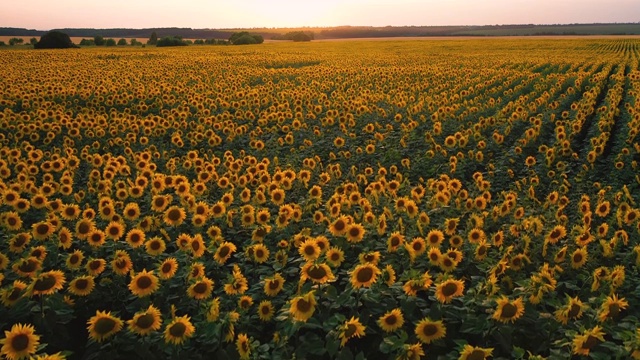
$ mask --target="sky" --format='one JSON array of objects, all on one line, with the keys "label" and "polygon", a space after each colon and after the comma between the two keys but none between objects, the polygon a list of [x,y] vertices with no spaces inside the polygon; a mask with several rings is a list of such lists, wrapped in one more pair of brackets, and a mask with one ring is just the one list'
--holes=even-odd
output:
[{"label": "sky", "polygon": [[640,0],[399,0],[179,0],[55,0],[9,0],[0,5],[0,27],[17,27],[41,30],[48,30],[56,28],[142,28],[165,27],[214,28],[306,27],[339,26],[343,25],[362,26],[399,26],[406,25],[427,26],[452,25],[540,24],[640,22]]}]

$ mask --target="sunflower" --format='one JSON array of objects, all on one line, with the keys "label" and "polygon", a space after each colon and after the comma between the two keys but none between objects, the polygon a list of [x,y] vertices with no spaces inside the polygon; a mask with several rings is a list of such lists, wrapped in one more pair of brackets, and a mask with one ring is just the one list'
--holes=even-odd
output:
[{"label": "sunflower", "polygon": [[251,350],[250,343],[249,339],[246,334],[242,333],[238,335],[236,342],[236,347],[238,351],[240,359],[245,360],[249,359],[250,357]]},{"label": "sunflower", "polygon": [[429,344],[433,341],[442,338],[446,335],[446,328],[441,320],[439,321],[433,321],[427,317],[423,319],[416,325],[415,329],[415,333],[419,340],[424,343]]},{"label": "sunflower", "polygon": [[21,229],[23,224],[22,220],[20,216],[17,212],[9,211],[11,212],[4,213],[4,227],[11,231],[15,231]]},{"label": "sunflower", "polygon": [[127,275],[133,266],[133,264],[128,253],[123,250],[116,250],[113,259],[111,263],[112,269],[116,274],[122,276]]},{"label": "sunflower", "polygon": [[172,278],[176,273],[178,268],[178,263],[176,259],[176,258],[171,257],[166,259],[159,265],[158,269],[159,277],[164,280]]},{"label": "sunflower", "polygon": [[473,228],[468,234],[467,238],[471,244],[476,244],[482,241],[486,240],[486,235],[484,231],[480,229],[476,228]]},{"label": "sunflower", "polygon": [[354,224],[349,224],[346,231],[346,236],[348,241],[352,243],[356,243],[361,242],[366,232],[364,228],[365,227],[358,223],[352,223]]},{"label": "sunflower", "polygon": [[321,250],[314,238],[309,238],[302,242],[298,248],[299,254],[306,260],[304,261],[310,262],[316,260],[321,254]]},{"label": "sunflower", "polygon": [[377,320],[377,324],[386,332],[392,332],[402,327],[404,323],[404,318],[401,309],[397,308],[386,313]]},{"label": "sunflower", "polygon": [[416,257],[423,254],[426,250],[426,244],[425,240],[421,237],[414,237],[411,242],[406,245],[407,247],[411,249],[411,253],[412,253],[414,257]]},{"label": "sunflower", "polygon": [[299,321],[305,322],[312,316],[315,311],[316,300],[314,295],[314,291],[310,291],[304,295],[294,297],[290,302],[289,312],[292,316],[294,320]]},{"label": "sunflower", "polygon": [[366,263],[357,265],[351,273],[350,281],[353,287],[357,289],[363,287],[370,287],[377,279],[377,275],[382,274],[378,267],[370,263]]},{"label": "sunflower", "polygon": [[197,233],[191,239],[189,246],[194,258],[198,258],[204,255],[204,253],[206,249],[204,242],[204,240],[201,234]]},{"label": "sunflower", "polygon": [[235,245],[233,243],[229,242],[223,241],[218,247],[214,255],[214,260],[220,264],[221,265],[223,265],[231,256],[237,249]]},{"label": "sunflower", "polygon": [[68,255],[66,261],[66,267],[71,270],[74,270],[79,269],[84,259],[84,255],[82,251],[80,250],[74,250],[74,252]]},{"label": "sunflower", "polygon": [[276,205],[278,205],[278,206],[283,204],[285,199],[285,191],[282,189],[277,188],[279,189],[274,189],[271,193],[271,202]]},{"label": "sunflower", "polygon": [[604,217],[608,215],[610,210],[610,202],[608,201],[604,201],[600,203],[596,206],[596,208],[595,213],[600,217]]},{"label": "sunflower", "polygon": [[301,269],[300,281],[303,282],[309,279],[311,279],[314,283],[323,284],[327,282],[335,280],[335,277],[332,272],[330,267],[323,263],[318,264],[311,262],[307,262]]},{"label": "sunflower", "polygon": [[63,206],[62,210],[60,214],[63,219],[68,221],[77,219],[80,216],[81,212],[80,207],[76,204],[71,204]]},{"label": "sunflower", "polygon": [[565,227],[561,225],[556,225],[547,235],[545,238],[545,241],[551,244],[555,244],[556,243],[561,239],[565,237],[567,233]]},{"label": "sunflower", "polygon": [[608,319],[615,320],[619,316],[621,311],[626,309],[629,305],[625,298],[619,298],[615,293],[605,299],[598,314],[598,318],[600,322],[604,322]]},{"label": "sunflower", "polygon": [[278,272],[271,278],[265,278],[264,292],[269,296],[275,296],[283,289],[285,280]]},{"label": "sunflower", "polygon": [[588,256],[587,250],[586,247],[581,247],[577,249],[576,249],[571,256],[571,267],[575,269],[577,269],[581,267],[586,263]]},{"label": "sunflower", "polygon": [[131,280],[128,286],[129,290],[135,295],[139,297],[145,297],[155,292],[159,287],[159,282],[157,277],[153,273],[153,271],[147,272],[145,268],[142,271],[132,276]]},{"label": "sunflower", "polygon": [[504,323],[513,322],[519,318],[524,314],[524,305],[521,297],[511,302],[506,296],[502,296],[500,299],[496,300],[497,304],[497,308],[491,318]]},{"label": "sunflower", "polygon": [[257,311],[260,319],[260,320],[264,321],[268,321],[273,317],[274,313],[274,307],[270,300],[264,300],[259,303]]},{"label": "sunflower", "polygon": [[146,310],[142,311],[136,313],[133,318],[127,321],[129,331],[136,334],[143,336],[147,336],[152,332],[160,329],[162,322],[161,311],[152,305],[150,305]]},{"label": "sunflower", "polygon": [[54,293],[58,290],[62,289],[65,282],[65,277],[63,272],[58,270],[53,270],[41,273],[35,280],[33,284],[33,290],[32,295],[49,295]]},{"label": "sunflower", "polygon": [[156,256],[162,254],[166,249],[166,245],[163,239],[159,237],[153,237],[151,238],[145,242],[145,247],[146,251],[149,255]]},{"label": "sunflower", "polygon": [[341,339],[341,348],[345,345],[349,339],[356,337],[360,338],[365,335],[365,331],[366,327],[360,323],[359,318],[353,317],[351,319],[347,320],[344,324],[340,326],[339,331],[339,339]]},{"label": "sunflower", "polygon": [[31,324],[24,325],[19,323],[13,325],[9,331],[4,332],[6,338],[0,340],[0,344],[2,344],[2,348],[0,349],[0,353],[10,360],[26,358],[36,353],[38,346],[40,343],[40,336],[35,334],[35,328]]},{"label": "sunflower", "polygon": [[396,252],[399,247],[403,245],[405,241],[405,237],[400,232],[396,231],[389,236],[389,237],[387,241],[387,251],[390,252]]},{"label": "sunflower", "polygon": [[253,257],[255,262],[259,263],[263,263],[267,261],[270,253],[268,248],[263,244],[257,244],[253,246]]},{"label": "sunflower", "polygon": [[239,266],[236,264],[234,264],[234,268],[232,272],[232,275],[228,277],[227,282],[224,286],[224,290],[227,295],[231,295],[242,294],[248,290],[248,282],[246,278],[242,273]]},{"label": "sunflower", "polygon": [[17,302],[23,297],[22,291],[28,287],[27,284],[19,280],[14,280],[13,284],[5,288],[0,291],[0,301],[4,306],[9,307],[13,306]]},{"label": "sunflower", "polygon": [[96,314],[87,321],[89,334],[90,339],[100,342],[112,336],[121,330],[123,325],[123,321],[117,317],[111,315],[111,312],[104,312],[97,309]]},{"label": "sunflower", "polygon": [[573,354],[577,355],[581,355],[588,356],[592,348],[596,346],[600,342],[604,342],[604,336],[605,334],[600,326],[595,326],[594,328],[587,330],[581,335],[576,335],[572,341],[572,350]]},{"label": "sunflower", "polygon": [[346,234],[348,228],[349,222],[347,217],[343,215],[341,215],[332,223],[330,224],[329,229],[330,233],[335,237],[342,236]]},{"label": "sunflower", "polygon": [[192,336],[195,332],[195,328],[192,324],[188,315],[183,315],[185,316],[176,317],[165,327],[164,336],[165,342],[170,344],[172,343],[178,345],[182,343]]},{"label": "sunflower", "polygon": [[94,276],[86,275],[88,276],[81,276],[76,278],[69,283],[68,287],[68,291],[72,294],[78,296],[88,296],[93,290],[95,286]]},{"label": "sunflower", "polygon": [[104,234],[105,232],[107,238],[114,240],[118,240],[119,239],[124,235],[125,227],[121,222],[111,221],[107,226],[104,231]]},{"label": "sunflower", "polygon": [[164,212],[166,208],[172,201],[173,200],[171,195],[154,195],[151,202],[151,209],[156,212]]},{"label": "sunflower", "polygon": [[578,319],[583,316],[583,310],[588,307],[577,297],[572,298],[567,295],[567,299],[568,301],[565,307],[556,310],[554,314],[556,319],[564,325],[566,325],[569,320]]},{"label": "sunflower", "polygon": [[399,360],[420,360],[425,354],[425,353],[420,342],[413,344],[404,344],[400,354],[396,359]]},{"label": "sunflower", "polygon": [[91,230],[86,239],[90,246],[94,247],[95,248],[101,247],[105,242],[106,237],[105,233],[101,230],[93,228],[95,229]]},{"label": "sunflower", "polygon": [[428,256],[429,262],[433,265],[439,265],[442,257],[443,256],[439,248],[437,247],[430,247],[427,253],[427,258]]},{"label": "sunflower", "polygon": [[340,248],[336,247],[330,247],[325,254],[326,261],[332,266],[335,267],[339,267],[344,260],[345,259],[344,255],[344,251]]},{"label": "sunflower", "polygon": [[447,218],[444,223],[445,231],[446,235],[454,235],[459,222],[459,218]]},{"label": "sunflower", "polygon": [[368,252],[360,253],[358,256],[359,261],[361,264],[370,263],[374,265],[376,265],[380,262],[381,255],[379,251],[372,251]]},{"label": "sunflower", "polygon": [[75,229],[75,234],[77,238],[83,240],[87,238],[87,237],[95,227],[95,225],[93,221],[89,219],[84,218],[79,220],[76,224]]},{"label": "sunflower", "polygon": [[32,238],[31,234],[26,232],[22,232],[17,234],[10,239],[9,244],[9,250],[14,253],[21,253],[25,250],[26,246],[30,243]]},{"label": "sunflower", "polygon": [[460,356],[458,360],[483,360],[488,358],[492,356],[493,348],[487,348],[475,347],[467,344],[466,343],[460,353]]},{"label": "sunflower", "polygon": [[453,298],[456,297],[462,296],[464,291],[464,282],[460,280],[449,279],[436,284],[436,288],[435,292],[437,300],[443,303],[450,303]]},{"label": "sunflower", "polygon": [[139,229],[132,229],[126,233],[125,241],[133,248],[136,248],[142,246],[145,242],[145,232]]},{"label": "sunflower", "polygon": [[172,226],[178,226],[182,224],[186,217],[185,210],[181,207],[175,205],[168,208],[164,213],[163,219],[165,224]]},{"label": "sunflower", "polygon": [[243,310],[248,310],[253,304],[253,299],[252,297],[247,295],[242,295],[238,301],[238,307]]},{"label": "sunflower", "polygon": [[31,232],[34,239],[39,240],[44,240],[48,238],[52,235],[55,230],[55,229],[49,222],[45,221],[41,221],[32,225],[32,232]]},{"label": "sunflower", "polygon": [[203,300],[209,298],[213,290],[214,281],[204,276],[199,278],[196,282],[189,286],[187,292],[188,296],[197,300]]}]

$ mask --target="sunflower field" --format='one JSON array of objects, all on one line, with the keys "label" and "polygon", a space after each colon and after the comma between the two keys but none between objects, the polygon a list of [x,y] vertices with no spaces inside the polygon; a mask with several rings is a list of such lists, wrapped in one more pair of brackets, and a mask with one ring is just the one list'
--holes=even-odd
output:
[{"label": "sunflower field", "polygon": [[0,357],[11,359],[122,359],[513,359],[640,359],[640,57],[640,38],[509,39],[269,43],[253,47],[203,47],[0,51]]}]

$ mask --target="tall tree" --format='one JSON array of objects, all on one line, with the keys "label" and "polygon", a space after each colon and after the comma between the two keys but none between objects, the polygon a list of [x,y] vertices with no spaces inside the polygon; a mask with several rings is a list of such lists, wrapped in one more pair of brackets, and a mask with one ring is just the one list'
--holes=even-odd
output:
[{"label": "tall tree", "polygon": [[148,41],[147,40],[147,44],[152,45],[156,45],[158,40],[157,32],[153,31]]}]

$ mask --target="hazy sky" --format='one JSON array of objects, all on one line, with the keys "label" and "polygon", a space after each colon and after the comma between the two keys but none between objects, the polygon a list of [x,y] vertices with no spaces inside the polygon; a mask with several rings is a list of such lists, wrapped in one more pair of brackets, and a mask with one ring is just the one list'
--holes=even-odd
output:
[{"label": "hazy sky", "polygon": [[611,22],[640,22],[640,0],[408,0],[195,0],[34,0],[7,0],[0,4],[0,27],[23,27],[31,29],[46,30],[54,28],[116,28],[182,27],[201,28],[274,27],[361,25],[383,26],[390,25],[435,25],[540,24]]}]

